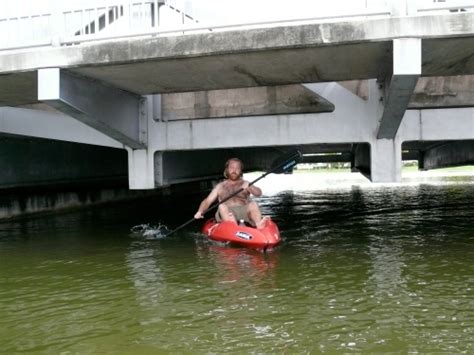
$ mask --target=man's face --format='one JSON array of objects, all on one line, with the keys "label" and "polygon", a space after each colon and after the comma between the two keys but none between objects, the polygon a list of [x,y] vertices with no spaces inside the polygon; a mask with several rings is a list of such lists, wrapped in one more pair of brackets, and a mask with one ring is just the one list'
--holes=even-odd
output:
[{"label": "man's face", "polygon": [[227,171],[228,178],[233,181],[235,181],[239,179],[241,175],[242,171],[241,170],[241,166],[239,162],[237,161],[231,161],[228,166]]}]

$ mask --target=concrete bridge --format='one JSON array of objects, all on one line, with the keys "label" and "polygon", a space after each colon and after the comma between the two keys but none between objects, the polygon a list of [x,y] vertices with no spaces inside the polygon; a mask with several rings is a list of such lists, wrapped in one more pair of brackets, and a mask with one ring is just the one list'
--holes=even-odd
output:
[{"label": "concrete bridge", "polygon": [[[124,18],[133,19],[132,2],[97,7],[91,21],[74,25],[72,33],[58,27],[74,10],[51,14],[56,32],[35,29],[48,35],[38,41],[6,42],[0,50],[0,129],[6,154],[3,159],[4,171],[0,184],[3,188],[98,180],[111,183],[128,177],[129,189],[153,189],[183,182],[204,180],[220,176],[224,160],[231,155],[241,156],[249,169],[266,169],[273,159],[287,149],[297,147],[305,153],[307,162],[346,161],[374,182],[400,182],[402,159],[417,159],[422,169],[474,163],[474,3],[470,1],[424,2],[424,7],[414,7],[413,2],[389,1],[379,8],[324,18],[309,18],[258,24],[214,26],[197,25],[195,19],[164,1],[141,1],[147,26],[130,29],[119,25]],[[165,29],[160,13],[166,10],[189,22]]]}]

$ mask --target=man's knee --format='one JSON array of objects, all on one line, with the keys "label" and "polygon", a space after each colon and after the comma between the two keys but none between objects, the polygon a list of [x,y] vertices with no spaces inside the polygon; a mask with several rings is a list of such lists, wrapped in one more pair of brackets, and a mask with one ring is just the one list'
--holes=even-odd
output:
[{"label": "man's knee", "polygon": [[218,212],[221,220],[227,221],[231,220],[235,220],[234,214],[231,211],[226,205],[221,204],[220,206],[219,204]]},{"label": "man's knee", "polygon": [[251,201],[248,205],[247,209],[248,209],[249,213],[251,211],[254,211],[259,210],[259,206],[258,205],[255,201]]},{"label": "man's knee", "polygon": [[247,207],[247,213],[249,217],[250,218],[256,223],[257,223],[261,215],[261,213],[258,204],[255,202],[253,201],[249,203]]}]

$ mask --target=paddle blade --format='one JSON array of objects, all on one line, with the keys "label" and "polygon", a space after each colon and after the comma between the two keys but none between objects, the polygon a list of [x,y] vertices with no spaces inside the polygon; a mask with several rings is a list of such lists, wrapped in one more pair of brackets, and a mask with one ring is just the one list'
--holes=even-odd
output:
[{"label": "paddle blade", "polygon": [[302,153],[297,150],[294,150],[285,155],[278,158],[273,162],[271,166],[271,170],[273,173],[280,174],[291,170],[294,166],[298,164],[302,157]]}]

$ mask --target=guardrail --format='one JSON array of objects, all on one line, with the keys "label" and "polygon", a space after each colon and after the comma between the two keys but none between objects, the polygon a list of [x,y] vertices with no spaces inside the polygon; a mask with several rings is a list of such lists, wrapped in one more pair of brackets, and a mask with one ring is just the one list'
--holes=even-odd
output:
[{"label": "guardrail", "polygon": [[105,1],[96,1],[96,6],[87,6],[79,8],[58,8],[53,12],[47,12],[40,14],[30,14],[8,17],[0,19],[0,50],[10,50],[44,46],[56,46],[82,42],[84,40],[106,35],[110,38],[127,34],[154,31],[160,29],[160,11],[167,12],[167,22],[179,26],[198,22],[178,7],[183,6],[182,1],[176,0],[107,0]]},{"label": "guardrail", "polygon": [[367,8],[358,12],[339,13],[286,20],[230,24],[202,25],[183,10],[183,0],[107,0],[97,2],[95,6],[84,7],[75,9],[58,9],[54,12],[4,18],[0,20],[0,51],[7,50],[18,50],[35,47],[71,45],[92,41],[142,36],[159,36],[182,35],[205,32],[277,26],[288,24],[307,23],[313,23],[351,19],[360,19],[391,16],[395,13],[399,15],[394,9],[404,5],[404,10],[400,11],[406,15],[425,14],[442,11],[469,11],[474,9],[474,0],[459,0],[447,2],[435,2],[431,0],[409,0],[405,2],[398,0],[387,0],[384,5],[377,8]]},{"label": "guardrail", "polygon": [[474,0],[467,0],[445,1],[419,1],[417,3],[417,12],[421,13],[425,12],[451,11],[449,12],[462,12],[474,9]]},{"label": "guardrail", "polygon": [[382,9],[368,12],[354,13],[344,15],[324,16],[317,17],[299,18],[287,20],[256,22],[249,22],[223,25],[219,24],[214,25],[210,24],[202,25],[195,25],[178,27],[155,29],[148,31],[129,32],[122,34],[117,33],[110,35],[100,35],[92,37],[80,37],[64,38],[62,44],[68,45],[70,44],[87,42],[99,40],[103,40],[123,38],[147,36],[165,36],[183,34],[181,35],[211,32],[219,32],[235,30],[244,28],[246,29],[268,27],[286,25],[300,23],[315,23],[323,21],[336,20],[344,20],[348,18],[363,18],[381,16],[390,17],[390,11],[386,9]]}]

